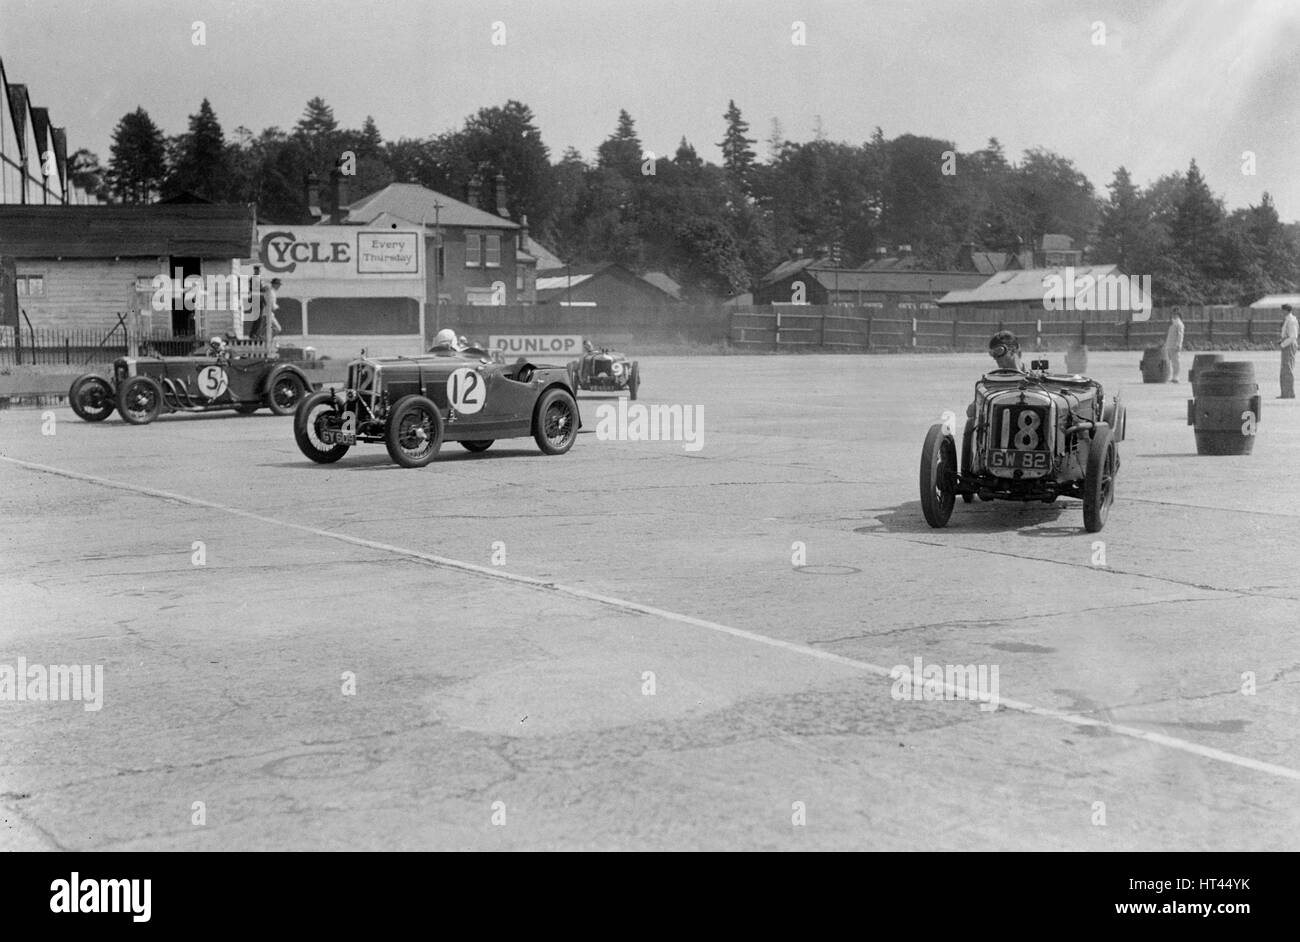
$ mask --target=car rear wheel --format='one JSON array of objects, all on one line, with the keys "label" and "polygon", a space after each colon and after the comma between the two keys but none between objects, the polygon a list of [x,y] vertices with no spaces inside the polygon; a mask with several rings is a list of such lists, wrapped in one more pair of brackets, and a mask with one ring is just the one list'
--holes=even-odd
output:
[{"label": "car rear wheel", "polygon": [[416,395],[402,397],[394,406],[385,429],[385,443],[393,462],[408,468],[425,466],[434,459],[441,446],[443,434],[443,422],[436,405],[428,398]]},{"label": "car rear wheel", "polygon": [[294,430],[295,440],[301,452],[307,457],[315,462],[324,464],[336,462],[348,452],[350,445],[330,444],[323,443],[320,433],[324,416],[336,412],[330,392],[319,392],[305,399],[296,410],[294,420]]},{"label": "car rear wheel", "polygon": [[286,371],[275,375],[271,379],[266,397],[266,404],[273,414],[281,416],[293,414],[306,391],[303,383],[297,376]]},{"label": "car rear wheel", "polygon": [[631,400],[637,400],[640,382],[639,373],[639,364],[634,362],[631,367],[631,372],[628,385]]},{"label": "car rear wheel", "polygon": [[141,425],[151,423],[162,412],[163,396],[162,387],[150,376],[133,376],[122,383],[117,394],[117,408],[123,419],[130,424]]},{"label": "car rear wheel", "polygon": [[535,412],[534,437],[541,451],[549,455],[565,454],[572,446],[576,438],[578,423],[578,408],[574,397],[562,389],[556,388],[544,393]]},{"label": "car rear wheel", "polygon": [[1100,425],[1094,430],[1089,448],[1083,491],[1083,503],[1085,530],[1093,534],[1103,529],[1114,499],[1115,480],[1118,469],[1118,450],[1112,431],[1108,426]]},{"label": "car rear wheel", "polygon": [[922,510],[927,523],[934,528],[941,528],[947,525],[955,504],[955,491],[953,477],[956,471],[956,450],[952,437],[946,433],[943,424],[936,423],[928,431],[923,447],[920,468],[920,491]]},{"label": "car rear wheel", "polygon": [[69,404],[77,416],[88,422],[102,421],[110,416],[116,408],[112,388],[107,380],[98,376],[83,376],[74,381],[69,392]]},{"label": "car rear wheel", "polygon": [[461,441],[459,444],[468,451],[475,453],[480,453],[485,451],[493,444],[495,440],[471,440],[469,441]]}]

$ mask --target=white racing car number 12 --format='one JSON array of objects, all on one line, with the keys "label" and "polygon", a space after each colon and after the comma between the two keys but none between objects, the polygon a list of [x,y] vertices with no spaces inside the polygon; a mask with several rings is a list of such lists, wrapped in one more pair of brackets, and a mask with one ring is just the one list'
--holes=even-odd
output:
[{"label": "white racing car number 12", "polygon": [[458,368],[447,379],[447,399],[452,408],[461,414],[474,414],[481,410],[486,400],[486,386],[481,374],[470,368]]}]

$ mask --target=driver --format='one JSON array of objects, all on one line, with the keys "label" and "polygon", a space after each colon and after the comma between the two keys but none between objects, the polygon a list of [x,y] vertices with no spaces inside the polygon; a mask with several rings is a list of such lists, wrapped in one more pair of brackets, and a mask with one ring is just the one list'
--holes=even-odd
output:
[{"label": "driver", "polygon": [[[988,346],[988,354],[994,358],[998,369],[1024,372],[1019,341],[1011,331],[1003,330],[994,334],[990,339]],[[968,407],[966,414],[968,419],[974,418],[975,405],[973,401]]]},{"label": "driver", "polygon": [[449,328],[444,328],[435,335],[433,346],[431,349],[443,348],[458,352],[461,348],[454,331]]},{"label": "driver", "polygon": [[215,336],[210,339],[208,347],[208,355],[212,357],[220,359],[226,357],[229,352],[227,342],[221,337]]}]

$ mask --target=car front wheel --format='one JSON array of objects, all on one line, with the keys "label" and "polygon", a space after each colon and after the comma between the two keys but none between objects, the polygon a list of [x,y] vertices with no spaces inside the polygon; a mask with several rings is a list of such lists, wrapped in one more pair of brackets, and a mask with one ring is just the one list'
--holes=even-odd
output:
[{"label": "car front wheel", "polygon": [[1083,491],[1084,528],[1090,533],[1100,532],[1105,525],[1114,497],[1115,480],[1118,469],[1118,450],[1112,431],[1108,426],[1100,425],[1094,430],[1089,448]]},{"label": "car front wheel", "polygon": [[443,434],[442,418],[435,404],[427,397],[412,395],[402,398],[394,405],[385,430],[385,443],[392,460],[403,467],[423,467],[433,460],[441,446]]},{"label": "car front wheel", "polygon": [[920,491],[922,510],[927,523],[935,529],[947,526],[955,504],[954,476],[956,472],[956,450],[952,437],[946,433],[943,424],[936,423],[929,429],[923,447],[920,468]]},{"label": "car front wheel", "polygon": [[122,383],[117,394],[117,408],[123,419],[130,424],[141,425],[150,423],[162,412],[163,392],[157,381],[148,376],[133,376]]}]

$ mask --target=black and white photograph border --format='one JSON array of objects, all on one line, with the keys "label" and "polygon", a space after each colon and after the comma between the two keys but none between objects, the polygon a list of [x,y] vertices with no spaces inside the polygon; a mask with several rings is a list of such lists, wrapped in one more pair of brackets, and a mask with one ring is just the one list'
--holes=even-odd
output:
[{"label": "black and white photograph border", "polygon": [[1288,492],[1300,451],[1294,372],[1300,281],[1298,6],[1287,2],[835,2],[776,0],[689,3],[186,0],[0,0],[0,849],[15,851],[1295,851],[1300,845],[1298,505]]}]

